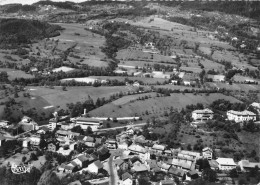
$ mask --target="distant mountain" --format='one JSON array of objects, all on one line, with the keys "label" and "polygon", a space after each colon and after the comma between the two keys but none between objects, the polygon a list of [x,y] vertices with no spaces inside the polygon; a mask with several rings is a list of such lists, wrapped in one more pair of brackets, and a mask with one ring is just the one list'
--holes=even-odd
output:
[{"label": "distant mountain", "polygon": [[[0,0],[0,5],[13,4],[23,4],[23,5],[27,4],[30,5],[38,2],[41,0]],[[87,0],[70,0],[70,2],[79,3],[86,1]],[[69,0],[67,0],[51,0],[54,2],[65,2]],[[42,1],[46,1],[48,0],[44,0]]]},{"label": "distant mountain", "polygon": [[23,44],[27,44],[37,40],[40,39],[57,36],[60,34],[59,30],[62,30],[62,27],[58,25],[51,25],[45,22],[42,22],[35,20],[13,19],[0,19],[0,48],[16,48],[18,45]]}]

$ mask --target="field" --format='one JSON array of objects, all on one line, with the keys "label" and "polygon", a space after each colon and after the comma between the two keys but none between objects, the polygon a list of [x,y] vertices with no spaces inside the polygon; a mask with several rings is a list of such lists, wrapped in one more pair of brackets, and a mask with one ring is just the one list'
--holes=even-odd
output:
[{"label": "field", "polygon": [[250,90],[254,90],[252,91],[259,90],[260,90],[260,86],[259,85],[247,84],[234,84],[234,83],[231,85],[230,85],[226,83],[221,83],[207,82],[206,84],[212,87],[220,88],[224,88],[228,90],[231,90],[236,91],[236,90],[240,91],[244,91],[248,92]]},{"label": "field", "polygon": [[6,71],[8,75],[8,79],[10,80],[14,80],[16,78],[34,78],[33,76],[24,72],[25,71],[11,69],[7,68],[0,68],[0,72],[5,71]]},{"label": "field", "polygon": [[[171,96],[165,97],[155,97],[149,98],[145,100],[139,100],[137,101],[126,103],[125,102],[130,101],[128,97],[126,96],[116,100],[116,104],[114,102],[107,104],[92,111],[90,113],[91,116],[123,117],[124,116],[139,116],[146,117],[150,115],[154,115],[154,116],[163,114],[165,111],[169,111],[172,106],[175,109],[181,110],[181,109],[186,107],[186,105],[193,104],[202,103],[207,105],[218,99],[223,99],[228,100],[232,102],[239,102],[238,100],[232,97],[226,96],[225,95],[216,93],[217,94],[210,94],[208,97],[204,94],[197,95],[189,94],[171,94]],[[124,102],[123,105],[115,105],[119,103],[117,102]]]},{"label": "field", "polygon": [[153,78],[137,77],[129,77],[113,76],[115,77],[111,76],[91,76],[88,78],[94,78],[102,80],[117,80],[123,82],[124,82],[126,78],[127,79],[134,81],[141,81],[145,84],[150,84],[148,85],[157,84],[157,82],[162,83],[166,81],[168,79],[157,78]]},{"label": "field", "polygon": [[61,31],[61,35],[52,39],[46,39],[37,43],[33,44],[32,50],[30,53],[31,55],[35,54],[39,52],[39,56],[38,57],[42,58],[46,57],[51,58],[56,58],[60,57],[60,54],[70,48],[73,48],[67,58],[66,62],[70,63],[79,64],[87,64],[91,66],[102,67],[106,67],[108,63],[102,60],[106,57],[104,53],[101,52],[100,48],[105,42],[105,38],[100,35],[92,33],[84,29],[86,27],[80,24],[75,24],[57,23],[61,26],[66,30]]},{"label": "field", "polygon": [[88,87],[67,87],[67,91],[63,91],[61,87],[55,87],[55,89],[46,88],[42,87],[29,87],[28,90],[33,97],[40,97],[44,99],[44,100],[48,102],[48,104],[43,106],[53,106],[55,107],[60,106],[60,108],[66,108],[66,104],[69,103],[75,103],[79,101],[82,102],[88,99],[89,95],[95,102],[98,97],[101,98],[103,97],[108,98],[113,94],[118,93],[121,91],[123,92],[127,92],[128,90],[127,88],[123,86],[103,87],[92,87],[86,86]]}]

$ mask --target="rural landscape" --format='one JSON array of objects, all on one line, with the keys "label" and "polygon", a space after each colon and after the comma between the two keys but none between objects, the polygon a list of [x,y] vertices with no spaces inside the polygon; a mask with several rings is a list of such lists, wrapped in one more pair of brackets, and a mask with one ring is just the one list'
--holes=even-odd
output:
[{"label": "rural landscape", "polygon": [[260,11],[260,2],[254,1],[227,2],[223,1],[67,1],[38,1],[34,0],[17,2],[0,0],[0,184],[7,185],[88,185],[92,184],[111,185],[219,185],[225,184],[252,185],[260,183]]}]

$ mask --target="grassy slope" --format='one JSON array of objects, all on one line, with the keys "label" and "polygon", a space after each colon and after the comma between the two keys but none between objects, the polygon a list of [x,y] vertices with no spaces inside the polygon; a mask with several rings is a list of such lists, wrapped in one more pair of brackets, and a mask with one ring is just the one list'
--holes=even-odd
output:
[{"label": "grassy slope", "polygon": [[[91,115],[96,116],[108,116],[113,117],[113,116],[117,117],[124,116],[134,116],[135,114],[142,115],[147,109],[150,114],[152,114],[156,115],[163,113],[166,109],[168,112],[170,107],[171,107],[180,109],[190,104],[196,104],[198,103],[209,104],[215,100],[220,99],[225,99],[234,102],[239,101],[235,99],[236,98],[226,96],[222,94],[211,94],[208,96],[204,95],[198,95],[196,96],[192,94],[173,94],[169,97],[156,97],[142,101],[136,101],[133,103],[127,103],[121,106],[115,105],[113,102],[105,105],[90,112]],[[123,98],[124,99],[129,98],[127,97],[128,96],[120,98],[123,99],[120,101],[124,102]]]}]

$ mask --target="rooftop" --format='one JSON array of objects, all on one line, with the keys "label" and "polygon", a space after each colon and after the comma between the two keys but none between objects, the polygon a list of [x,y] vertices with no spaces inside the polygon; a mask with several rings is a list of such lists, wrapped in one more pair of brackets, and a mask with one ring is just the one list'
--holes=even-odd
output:
[{"label": "rooftop", "polygon": [[256,116],[256,114],[247,110],[242,111],[238,111],[230,110],[226,113],[228,113],[239,116]]},{"label": "rooftop", "polygon": [[236,164],[233,159],[234,158],[218,158],[216,161],[221,165],[228,165],[235,166]]}]

